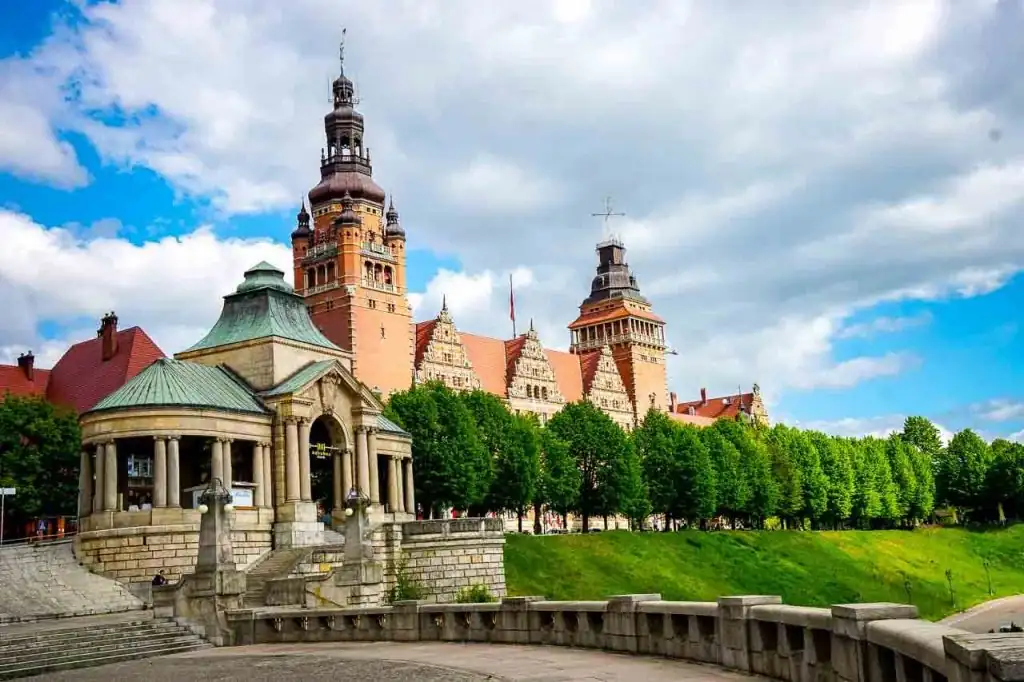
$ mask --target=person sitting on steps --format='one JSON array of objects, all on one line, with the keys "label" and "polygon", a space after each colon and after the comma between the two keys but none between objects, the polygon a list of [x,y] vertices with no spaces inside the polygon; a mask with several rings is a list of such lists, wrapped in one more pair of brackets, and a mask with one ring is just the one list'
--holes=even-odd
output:
[{"label": "person sitting on steps", "polygon": [[164,570],[160,570],[158,574],[153,577],[152,584],[154,586],[162,586],[167,584],[167,580],[164,576]]}]

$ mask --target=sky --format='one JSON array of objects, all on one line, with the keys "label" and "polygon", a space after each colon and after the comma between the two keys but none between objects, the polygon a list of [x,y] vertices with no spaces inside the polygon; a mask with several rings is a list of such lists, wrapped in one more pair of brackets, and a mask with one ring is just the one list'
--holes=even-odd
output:
[{"label": "sky", "polygon": [[566,349],[571,323],[595,273],[594,245],[606,235],[598,213],[609,195],[622,216],[609,222],[654,310],[667,320],[669,386],[683,400],[761,386],[773,420],[843,435],[885,434],[916,413],[932,418],[947,434],[970,426],[988,437],[1024,438],[1024,274],[1024,82],[1017,73],[1024,56],[1024,4],[1018,0],[923,0],[859,3],[669,0],[524,0],[512,4],[460,0],[157,0],[0,0],[0,363],[31,349],[42,367],[53,363],[70,343],[93,336],[103,313],[116,310],[122,326],[141,325],[169,355],[205,334],[246,268],[265,258],[290,272],[289,236],[301,198],[316,183],[330,81],[338,72],[338,42],[346,28],[345,70],[357,85],[377,182],[393,197],[408,235],[410,297],[418,320],[433,318],[445,295],[459,330],[509,337],[508,277],[514,275],[517,317],[532,318],[545,346]]}]

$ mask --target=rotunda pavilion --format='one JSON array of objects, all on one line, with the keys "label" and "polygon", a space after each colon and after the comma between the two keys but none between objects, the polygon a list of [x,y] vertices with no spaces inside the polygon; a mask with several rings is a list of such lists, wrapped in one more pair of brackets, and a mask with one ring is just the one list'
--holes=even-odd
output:
[{"label": "rotunda pavilion", "polygon": [[236,557],[244,566],[270,549],[323,544],[325,525],[342,524],[344,500],[353,488],[368,499],[371,519],[401,521],[416,518],[410,435],[382,415],[383,406],[377,395],[353,377],[351,354],[329,341],[313,324],[303,301],[274,266],[264,262],[248,270],[234,293],[226,296],[220,318],[205,337],[175,357],[158,360],[80,417],[84,447],[81,453],[79,558],[97,572],[128,582],[148,580],[158,568],[178,575],[195,562],[199,521],[198,497],[213,479],[220,479],[232,492],[235,508],[232,528]]}]

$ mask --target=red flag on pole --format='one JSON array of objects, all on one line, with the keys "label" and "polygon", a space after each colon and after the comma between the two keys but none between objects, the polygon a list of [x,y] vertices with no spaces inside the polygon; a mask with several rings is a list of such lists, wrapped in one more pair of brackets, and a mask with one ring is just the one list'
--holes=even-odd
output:
[{"label": "red flag on pole", "polygon": [[510,294],[509,304],[510,308],[510,318],[512,322],[513,336],[515,338],[515,310],[514,295],[513,286],[512,275],[511,272],[509,276]]}]

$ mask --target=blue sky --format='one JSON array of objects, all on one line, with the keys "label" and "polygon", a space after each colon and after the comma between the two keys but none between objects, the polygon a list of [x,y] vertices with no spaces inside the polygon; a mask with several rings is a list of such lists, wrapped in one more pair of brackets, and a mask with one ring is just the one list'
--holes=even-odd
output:
[{"label": "blue sky", "polygon": [[617,224],[641,287],[670,326],[670,389],[691,400],[703,385],[717,395],[760,382],[775,417],[838,433],[885,433],[909,414],[925,414],[950,431],[970,426],[994,438],[1024,431],[1024,339],[1019,326],[1024,290],[1024,232],[1017,227],[1024,199],[1024,151],[1020,121],[1024,95],[1016,77],[1011,26],[1024,27],[1019,5],[914,2],[855,12],[797,2],[791,14],[759,4],[756,35],[716,3],[697,3],[685,17],[669,3],[658,11],[611,0],[538,0],[520,9],[427,3],[417,15],[364,2],[310,1],[290,14],[268,1],[194,0],[172,16],[159,2],[5,2],[0,33],[0,115],[14,123],[0,139],[0,237],[39,257],[0,256],[0,294],[15,304],[0,337],[0,352],[8,358],[29,347],[48,359],[93,327],[100,313],[115,307],[124,323],[144,325],[170,353],[203,331],[244,267],[266,256],[287,266],[286,240],[301,196],[316,182],[326,84],[336,69],[336,26],[349,26],[348,68],[360,87],[377,181],[395,195],[410,239],[409,284],[419,320],[432,315],[447,294],[460,329],[505,335],[508,273],[515,272],[519,315],[534,317],[546,344],[564,348],[575,308],[588,291],[600,225],[589,216],[610,192],[628,216]]}]

